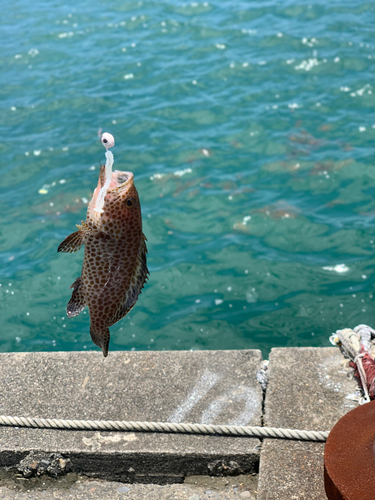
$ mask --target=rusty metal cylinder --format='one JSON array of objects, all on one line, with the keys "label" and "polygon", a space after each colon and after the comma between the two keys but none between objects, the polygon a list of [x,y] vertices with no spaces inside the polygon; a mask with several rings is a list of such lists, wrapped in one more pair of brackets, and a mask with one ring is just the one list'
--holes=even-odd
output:
[{"label": "rusty metal cylinder", "polygon": [[351,411],[339,420],[330,433],[326,442],[324,458],[324,477],[326,494],[329,500],[375,500],[375,400]]}]

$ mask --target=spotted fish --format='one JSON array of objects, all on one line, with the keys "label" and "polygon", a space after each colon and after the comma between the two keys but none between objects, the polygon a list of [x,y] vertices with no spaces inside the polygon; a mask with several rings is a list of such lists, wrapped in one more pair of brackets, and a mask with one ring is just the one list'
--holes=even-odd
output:
[{"label": "spotted fish", "polygon": [[134,306],[148,277],[146,238],[142,231],[141,207],[137,191],[134,184],[132,173],[116,171],[112,173],[111,183],[106,194],[102,214],[95,211],[98,195],[105,181],[104,164],[100,171],[99,180],[88,208],[86,221],[77,226],[78,230],[67,237],[58,248],[58,252],[77,252],[84,243],[85,248],[82,273],[71,286],[73,290],[71,298],[67,306],[67,314],[69,318],[75,317],[88,305],[90,316],[90,332],[93,342],[102,349],[105,358],[108,354],[110,335],[109,328],[125,316]]}]

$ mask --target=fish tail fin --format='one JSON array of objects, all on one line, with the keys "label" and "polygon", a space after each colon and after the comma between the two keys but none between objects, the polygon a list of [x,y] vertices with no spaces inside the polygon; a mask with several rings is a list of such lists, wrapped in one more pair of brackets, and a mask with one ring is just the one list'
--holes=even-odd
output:
[{"label": "fish tail fin", "polygon": [[92,325],[90,325],[90,332],[92,340],[94,344],[101,348],[103,353],[103,356],[106,357],[108,356],[108,350],[110,338],[110,334],[109,329],[108,327],[98,328],[100,329],[94,329]]}]

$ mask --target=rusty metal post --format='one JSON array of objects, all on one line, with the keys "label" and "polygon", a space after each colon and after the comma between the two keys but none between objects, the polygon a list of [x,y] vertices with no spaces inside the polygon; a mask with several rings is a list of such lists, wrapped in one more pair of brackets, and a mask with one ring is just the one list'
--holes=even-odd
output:
[{"label": "rusty metal post", "polygon": [[324,465],[324,477],[326,494],[329,500],[375,500],[375,400],[351,411],[339,420],[330,433],[325,446]]}]

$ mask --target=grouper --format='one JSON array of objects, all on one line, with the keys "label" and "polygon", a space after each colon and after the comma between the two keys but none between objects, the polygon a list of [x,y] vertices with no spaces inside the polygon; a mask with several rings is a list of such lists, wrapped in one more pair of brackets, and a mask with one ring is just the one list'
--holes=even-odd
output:
[{"label": "grouper", "polygon": [[[102,349],[103,355],[107,357],[110,337],[109,327],[125,316],[134,306],[149,275],[146,258],[147,251],[146,240],[142,230],[141,208],[138,194],[135,186],[133,172],[111,171],[110,184],[106,178],[105,165],[102,165],[97,186],[88,207],[86,221],[77,226],[78,230],[67,237],[58,247],[58,252],[77,252],[83,244],[85,249],[81,276],[76,279],[71,287],[73,291],[66,310],[69,318],[75,317],[88,305],[90,316],[90,332],[93,342]],[[103,185],[106,191],[102,210],[97,210],[99,194],[103,191]]]}]

